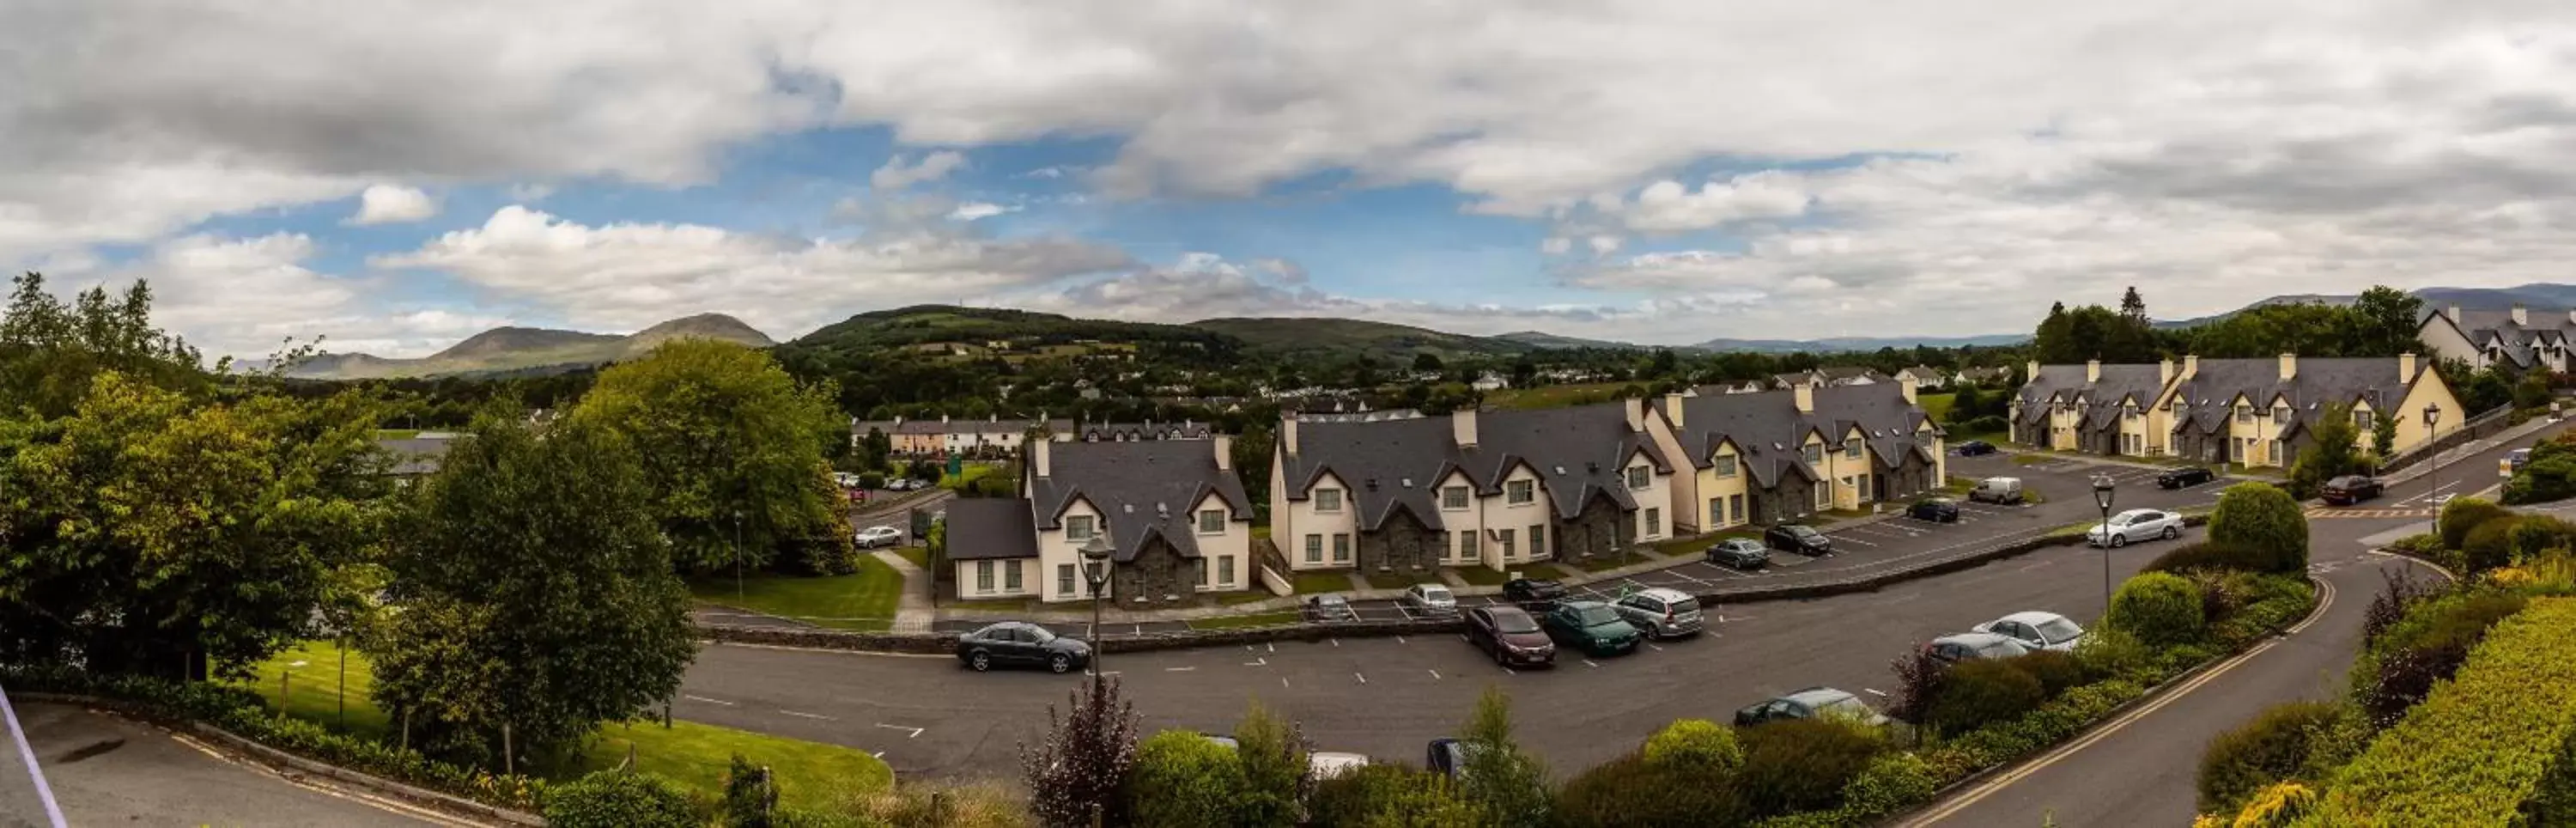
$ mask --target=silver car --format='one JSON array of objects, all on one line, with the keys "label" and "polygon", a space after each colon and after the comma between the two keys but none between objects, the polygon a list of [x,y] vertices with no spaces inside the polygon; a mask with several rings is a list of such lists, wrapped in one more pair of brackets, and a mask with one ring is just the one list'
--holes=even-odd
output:
[{"label": "silver car", "polygon": [[1433,583],[1419,583],[1407,588],[1399,602],[1407,609],[1416,614],[1447,616],[1457,614],[1458,608],[1454,595],[1445,585]]},{"label": "silver car", "polygon": [[1669,588],[1647,588],[1620,598],[1610,604],[1624,619],[1641,630],[1648,638],[1657,640],[1688,636],[1704,630],[1704,616],[1695,597]]}]

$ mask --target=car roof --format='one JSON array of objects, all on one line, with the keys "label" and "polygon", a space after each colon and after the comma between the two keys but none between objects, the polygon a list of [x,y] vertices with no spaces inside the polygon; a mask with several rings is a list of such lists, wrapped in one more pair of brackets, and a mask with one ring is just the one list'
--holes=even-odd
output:
[{"label": "car roof", "polygon": [[2042,611],[2020,611],[2002,617],[1996,620],[2035,625],[2054,620],[2068,620],[2063,616],[2055,613]]}]

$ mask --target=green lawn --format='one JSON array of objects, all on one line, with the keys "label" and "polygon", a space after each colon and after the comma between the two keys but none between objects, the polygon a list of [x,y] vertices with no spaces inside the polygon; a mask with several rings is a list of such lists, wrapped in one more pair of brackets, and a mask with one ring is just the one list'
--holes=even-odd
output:
[{"label": "green lawn", "polygon": [[1503,408],[1518,409],[1536,409],[1566,407],[1586,402],[1604,401],[1631,382],[1600,383],[1553,385],[1527,389],[1507,389],[1490,392],[1485,399],[1488,404]]},{"label": "green lawn", "polygon": [[1285,610],[1275,612],[1196,619],[1187,622],[1194,629],[1230,629],[1259,627],[1299,623],[1302,619],[1302,613],[1297,610]]},{"label": "green lawn", "polygon": [[1308,594],[1352,591],[1353,586],[1346,570],[1326,570],[1294,573],[1291,577],[1296,594]]},{"label": "green lawn", "polygon": [[930,567],[930,552],[928,546],[912,546],[908,547],[901,547],[894,550],[896,554],[911,563],[916,567],[926,570]]},{"label": "green lawn", "polygon": [[1509,579],[1504,571],[1482,566],[1467,566],[1454,569],[1461,579],[1472,585],[1483,586],[1499,586]]},{"label": "green lawn", "polygon": [[[835,806],[844,791],[879,788],[891,783],[891,771],[883,762],[860,750],[687,722],[675,722],[668,730],[657,723],[611,723],[602,726],[578,767],[555,769],[543,775],[563,782],[589,771],[613,767],[626,759],[631,745],[639,768],[662,774],[712,795],[719,794],[732,754],[739,753],[754,764],[771,766],[786,780],[782,800],[803,807]],[[270,705],[293,716],[336,727],[339,720],[339,652],[331,642],[311,642],[281,654],[259,668],[259,678],[250,684]],[[398,739],[388,717],[368,697],[372,674],[363,655],[352,650],[347,656],[347,731],[375,739]],[[285,704],[279,704],[280,674],[289,675]]]},{"label": "green lawn", "polygon": [[730,606],[761,613],[805,620],[821,626],[855,630],[885,630],[894,616],[905,580],[891,565],[868,556],[859,559],[859,571],[849,575],[803,577],[754,574],[743,579],[741,597],[737,599],[735,581],[728,577],[703,578],[691,584],[692,595],[699,601]]},{"label": "green lawn", "polygon": [[1918,395],[1919,405],[1935,423],[1945,423],[1949,420],[1948,415],[1955,398],[1955,393],[1926,393]]}]

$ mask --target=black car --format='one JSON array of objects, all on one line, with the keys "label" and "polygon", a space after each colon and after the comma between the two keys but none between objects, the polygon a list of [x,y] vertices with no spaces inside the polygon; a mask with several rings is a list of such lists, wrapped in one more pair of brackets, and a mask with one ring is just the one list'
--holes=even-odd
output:
[{"label": "black car", "polygon": [[2202,467],[2184,467],[2170,470],[2159,474],[2156,480],[2158,487],[2165,489],[2178,489],[2210,482],[2216,480],[2216,475],[2212,470]]},{"label": "black car", "polygon": [[2357,475],[2349,475],[2331,479],[2324,485],[2321,496],[2326,504],[2338,506],[2347,506],[2378,497],[2383,493],[2383,484],[2375,478]]},{"label": "black car", "polygon": [[1798,524],[1780,524],[1770,527],[1764,534],[1764,543],[1771,548],[1797,552],[1813,556],[1819,556],[1831,553],[1831,540],[1811,527]]},{"label": "black car", "polygon": [[1947,523],[1957,523],[1961,517],[1960,508],[1955,501],[1945,498],[1930,498],[1913,503],[1907,509],[1906,516],[1913,519]]},{"label": "black car", "polygon": [[1953,447],[1956,454],[1960,456],[1978,456],[1994,454],[1998,452],[1998,448],[1990,443],[1980,440],[1969,440],[1957,444]]},{"label": "black car", "polygon": [[1089,665],[1092,649],[1085,642],[1056,634],[1035,624],[1024,622],[998,622],[960,636],[956,652],[961,662],[979,672],[998,666],[1020,665],[1045,667],[1055,673],[1062,673]]},{"label": "black car", "polygon": [[1361,619],[1343,596],[1337,595],[1318,595],[1309,598],[1304,608],[1304,614],[1307,621],[1321,623],[1355,622]]},{"label": "black car", "polygon": [[1503,596],[1505,601],[1535,612],[1546,612],[1571,594],[1567,587],[1556,581],[1521,578],[1508,581],[1503,586]]},{"label": "black car", "polygon": [[1706,550],[1705,559],[1709,564],[1726,566],[1740,570],[1753,570],[1765,567],[1769,559],[1769,549],[1761,542],[1748,538],[1732,538],[1720,541]]}]

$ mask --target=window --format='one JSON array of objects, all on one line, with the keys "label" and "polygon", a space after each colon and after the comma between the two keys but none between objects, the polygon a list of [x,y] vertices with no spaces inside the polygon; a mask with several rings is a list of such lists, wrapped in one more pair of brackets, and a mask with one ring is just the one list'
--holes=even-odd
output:
[{"label": "window", "polygon": [[1460,560],[1474,560],[1477,546],[1476,541],[1476,533],[1472,530],[1465,530],[1457,533],[1456,558]]},{"label": "window", "polygon": [[1333,538],[1333,562],[1338,563],[1348,563],[1351,559],[1351,536],[1346,533],[1334,533]]},{"label": "window", "polygon": [[1322,513],[1336,513],[1342,510],[1342,492],[1338,489],[1327,488],[1315,490],[1314,497],[1315,511]]},{"label": "window", "polygon": [[1729,496],[1729,504],[1728,513],[1733,516],[1734,520],[1739,523],[1749,521],[1749,516],[1745,510],[1744,494],[1737,494]]},{"label": "window", "polygon": [[1442,510],[1456,511],[1468,509],[1469,503],[1469,488],[1465,486],[1448,486],[1441,489],[1441,506]]},{"label": "window", "polygon": [[1844,455],[1846,459],[1859,459],[1862,455],[1862,440],[1857,437],[1846,438],[1844,449]]},{"label": "window", "polygon": [[1305,563],[1314,564],[1322,562],[1322,534],[1306,534],[1305,539]]},{"label": "window", "polygon": [[1218,558],[1218,585],[1231,587],[1236,582],[1235,565],[1235,559],[1230,556]]},{"label": "window", "polygon": [[1515,559],[1516,554],[1516,531],[1511,529],[1499,530],[1499,545],[1502,559],[1507,561]]},{"label": "window", "polygon": [[1506,483],[1507,502],[1511,505],[1524,505],[1534,502],[1534,481],[1528,480],[1513,480]]},{"label": "window", "polygon": [[1007,561],[1004,572],[1005,576],[1004,586],[1006,591],[1016,593],[1024,589],[1022,569],[1022,561],[1018,560]]},{"label": "window", "polygon": [[1064,520],[1064,529],[1066,538],[1071,541],[1087,541],[1093,536],[1096,517],[1089,515],[1069,515]]},{"label": "window", "polygon": [[976,580],[978,593],[991,593],[994,589],[994,574],[993,560],[977,561],[977,573]]},{"label": "window", "polygon": [[1199,512],[1198,531],[1203,534],[1222,534],[1226,529],[1226,512],[1222,509],[1208,509]]},{"label": "window", "polygon": [[2367,410],[2359,410],[2354,412],[2355,429],[2363,431],[2369,431],[2373,429],[2372,413]]},{"label": "window", "polygon": [[1708,527],[1712,529],[1726,525],[1726,510],[1724,497],[1711,497],[1708,502]]},{"label": "window", "polygon": [[1193,560],[1196,585],[1202,589],[1209,585],[1209,573],[1208,559],[1203,557]]},{"label": "window", "polygon": [[1649,485],[1650,477],[1650,468],[1644,465],[1638,465],[1627,468],[1627,487],[1632,490],[1640,490],[1645,488]]},{"label": "window", "polygon": [[1737,472],[1737,456],[1732,454],[1722,454],[1713,459],[1713,473],[1720,478],[1733,477]]},{"label": "window", "polygon": [[1644,535],[1650,537],[1659,536],[1663,533],[1660,508],[1650,507],[1644,510]]},{"label": "window", "polygon": [[1072,597],[1075,593],[1075,581],[1076,573],[1074,564],[1060,564],[1057,569],[1057,575],[1058,595],[1064,597]]},{"label": "window", "polygon": [[1545,527],[1544,525],[1530,525],[1528,532],[1530,544],[1529,554],[1534,558],[1543,556],[1547,553]]},{"label": "window", "polygon": [[1821,443],[1809,443],[1804,446],[1803,453],[1803,460],[1810,465],[1817,465],[1823,463]]}]

